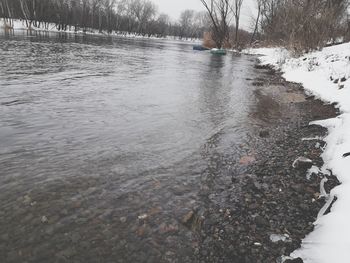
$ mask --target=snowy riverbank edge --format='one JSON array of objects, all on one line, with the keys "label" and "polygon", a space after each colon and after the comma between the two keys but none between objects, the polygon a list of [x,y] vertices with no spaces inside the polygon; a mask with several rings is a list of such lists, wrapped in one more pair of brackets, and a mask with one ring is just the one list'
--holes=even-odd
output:
[{"label": "snowy riverbank edge", "polygon": [[329,129],[329,135],[324,139],[327,145],[322,156],[325,163],[321,170],[327,174],[327,169],[331,169],[342,184],[331,191],[328,198],[336,197],[337,201],[333,205],[329,214],[320,216],[315,223],[315,230],[304,239],[301,248],[293,253],[292,257],[300,257],[307,263],[328,263],[333,262],[342,263],[346,263],[350,262],[350,173],[350,156],[346,157],[343,155],[350,152],[350,43],[325,48],[321,51],[310,53],[298,58],[293,58],[289,52],[282,48],[269,48],[249,49],[244,51],[244,53],[257,55],[261,55],[259,59],[262,65],[269,65],[283,72],[283,77],[288,81],[300,83],[304,86],[306,92],[311,94],[327,103],[336,103],[340,111],[340,115],[336,118],[310,123],[323,126]]},{"label": "snowy riverbank edge", "polygon": [[[81,30],[74,30],[74,26],[67,26],[67,30],[63,31],[62,30],[58,30],[55,24],[49,23],[48,28],[49,29],[45,29],[42,25],[41,27],[36,27],[32,25],[30,30],[33,31],[48,33],[64,33],[80,35],[106,36],[110,36],[130,38],[139,39],[144,39],[167,40],[173,40],[192,43],[200,43],[203,41],[200,39],[181,39],[177,37],[171,36],[162,37],[150,36],[145,36],[139,35],[135,33],[123,32],[114,32],[110,34],[106,32],[100,32],[95,29],[87,29],[85,32]],[[29,30],[24,21],[20,21],[19,19],[14,19],[13,22],[12,29],[17,31],[18,30]],[[0,30],[4,30],[8,23],[5,23],[5,19],[0,17]]]}]

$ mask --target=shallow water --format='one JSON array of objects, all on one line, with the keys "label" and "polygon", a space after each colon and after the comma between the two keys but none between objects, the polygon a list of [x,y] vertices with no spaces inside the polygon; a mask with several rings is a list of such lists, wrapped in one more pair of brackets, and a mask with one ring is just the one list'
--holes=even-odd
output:
[{"label": "shallow water", "polygon": [[191,44],[181,42],[51,34],[29,34],[19,31],[12,35],[0,35],[0,172],[0,226],[1,238],[0,253],[5,262],[18,262],[25,259],[30,262],[159,262],[190,260],[196,249],[196,229],[187,226],[186,217],[193,211],[202,211],[209,200],[212,185],[229,181],[239,159],[249,153],[249,131],[260,125],[257,108],[266,106],[256,88],[246,80],[255,77],[254,58],[231,54],[219,56],[193,51]]}]

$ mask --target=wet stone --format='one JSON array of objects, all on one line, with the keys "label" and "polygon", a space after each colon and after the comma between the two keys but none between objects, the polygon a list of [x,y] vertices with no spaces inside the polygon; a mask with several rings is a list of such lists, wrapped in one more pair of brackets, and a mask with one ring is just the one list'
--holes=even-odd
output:
[{"label": "wet stone", "polygon": [[26,205],[30,205],[32,202],[32,200],[30,196],[29,195],[25,195],[23,199],[23,203]]},{"label": "wet stone", "polygon": [[307,158],[303,157],[300,157],[298,158],[294,161],[293,166],[295,169],[304,170],[310,169],[313,165],[313,161]]},{"label": "wet stone", "polygon": [[297,258],[295,259],[288,259],[283,262],[285,263],[303,263],[303,260],[301,258]]},{"label": "wet stone", "polygon": [[266,130],[261,131],[259,132],[259,136],[262,138],[266,138],[270,136],[270,132]]},{"label": "wet stone", "polygon": [[81,239],[81,235],[78,233],[74,233],[71,235],[71,239],[73,243],[78,243]]},{"label": "wet stone", "polygon": [[255,219],[256,224],[261,227],[266,227],[270,225],[269,221],[265,218],[261,216],[257,216]]},{"label": "wet stone", "polygon": [[192,219],[193,219],[194,215],[194,211],[189,211],[188,213],[183,216],[181,222],[184,224],[189,224]]},{"label": "wet stone", "polygon": [[49,221],[47,217],[46,216],[42,216],[41,218],[41,222],[44,224],[48,223]]},{"label": "wet stone", "polygon": [[256,81],[251,84],[254,86],[260,87],[264,85],[264,83],[262,82]]},{"label": "wet stone", "polygon": [[159,230],[161,234],[174,234],[178,232],[179,228],[177,224],[175,223],[169,224],[163,223],[159,226]]}]

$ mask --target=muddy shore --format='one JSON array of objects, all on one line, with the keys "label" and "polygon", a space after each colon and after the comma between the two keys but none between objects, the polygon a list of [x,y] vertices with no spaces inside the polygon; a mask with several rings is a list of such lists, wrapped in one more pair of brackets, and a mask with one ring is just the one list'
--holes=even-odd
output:
[{"label": "muddy shore", "polygon": [[[321,101],[305,94],[302,85],[287,82],[282,78],[281,73],[265,66],[260,66],[257,61],[255,68],[260,73],[260,77],[255,79],[247,79],[259,88],[255,91],[259,94],[259,102],[262,106],[255,113],[261,121],[261,130],[256,134],[252,134],[250,145],[251,149],[246,149],[247,155],[240,160],[241,168],[232,173],[232,187],[224,190],[219,194],[222,199],[216,202],[225,202],[226,208],[217,210],[215,203],[207,209],[208,213],[204,215],[203,226],[201,233],[201,244],[197,259],[200,262],[260,263],[281,262],[283,255],[288,255],[295,250],[300,247],[302,239],[314,229],[313,225],[321,208],[325,203],[324,197],[320,197],[320,183],[323,178],[328,178],[325,188],[327,193],[339,183],[335,176],[318,173],[313,173],[307,177],[306,169],[296,169],[292,167],[293,161],[300,157],[310,158],[315,166],[321,167],[323,162],[320,156],[325,145],[321,138],[327,134],[327,130],[319,126],[308,124],[313,121],[335,117],[337,112],[333,105],[326,105]],[[285,262],[303,262],[300,258]]]}]

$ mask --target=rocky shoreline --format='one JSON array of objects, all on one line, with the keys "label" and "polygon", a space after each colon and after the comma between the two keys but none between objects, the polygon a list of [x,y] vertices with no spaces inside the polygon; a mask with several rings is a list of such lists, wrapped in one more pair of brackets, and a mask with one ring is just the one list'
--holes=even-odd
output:
[{"label": "rocky shoreline", "polygon": [[[327,134],[327,130],[319,126],[309,125],[311,121],[330,118],[336,116],[337,112],[333,105],[326,105],[322,102],[304,94],[303,88],[298,84],[286,82],[279,73],[266,66],[261,66],[257,63],[255,67],[260,77],[252,80],[254,86],[259,87],[256,91],[262,106],[254,114],[263,116],[260,131],[252,136],[247,156],[243,156],[240,161],[241,168],[232,173],[232,187],[218,194],[225,202],[226,208],[218,208],[213,201],[206,209],[207,213],[200,215],[205,219],[201,222],[200,245],[196,261],[201,262],[235,262],[239,263],[264,262],[304,262],[300,259],[288,259],[288,255],[300,247],[302,239],[313,230],[315,221],[320,210],[325,205],[325,197],[321,195],[320,184],[323,178],[328,178],[325,187],[327,193],[335,186],[339,184],[338,180],[332,174],[328,175],[321,174],[315,167],[321,167],[323,163],[321,156],[324,145],[322,138]],[[293,161],[300,157],[311,159],[315,172],[307,176],[307,166],[292,167]]]}]

